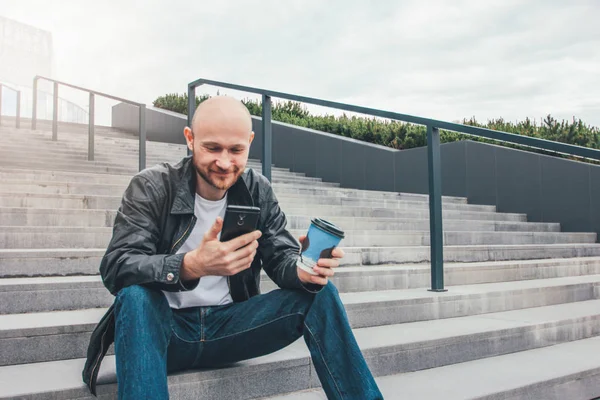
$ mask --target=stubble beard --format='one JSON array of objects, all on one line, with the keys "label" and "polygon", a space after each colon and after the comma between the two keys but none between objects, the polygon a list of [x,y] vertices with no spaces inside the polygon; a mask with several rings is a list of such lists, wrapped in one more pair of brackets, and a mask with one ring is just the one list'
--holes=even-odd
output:
[{"label": "stubble beard", "polygon": [[[237,166],[233,166],[233,177],[231,180],[223,181],[210,176],[210,167],[205,171],[197,164],[195,159],[193,159],[194,165],[197,172],[200,177],[207,183],[214,188],[220,190],[228,190],[239,178],[243,174],[244,170]],[[217,168],[213,168],[219,172],[226,172],[228,171],[223,171]]]}]

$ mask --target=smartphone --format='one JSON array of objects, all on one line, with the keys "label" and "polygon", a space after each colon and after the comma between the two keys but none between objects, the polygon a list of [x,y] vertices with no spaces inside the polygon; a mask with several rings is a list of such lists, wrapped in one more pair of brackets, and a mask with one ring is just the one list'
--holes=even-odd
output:
[{"label": "smartphone", "polygon": [[260,208],[247,206],[228,205],[226,211],[223,224],[223,228],[221,232],[220,241],[225,242],[247,233],[249,233],[256,230],[257,228],[260,215]]}]

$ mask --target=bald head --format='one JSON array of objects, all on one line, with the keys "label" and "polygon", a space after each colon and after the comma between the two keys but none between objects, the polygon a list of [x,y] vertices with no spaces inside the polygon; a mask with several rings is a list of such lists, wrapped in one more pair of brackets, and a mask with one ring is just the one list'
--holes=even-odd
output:
[{"label": "bald head", "polygon": [[250,114],[245,105],[240,101],[228,96],[217,96],[208,99],[199,104],[194,114],[191,127],[193,132],[200,134],[206,131],[211,131],[214,129],[220,129],[224,132],[231,130],[244,131],[250,134],[252,131],[252,122]]},{"label": "bald head", "polygon": [[183,132],[187,142],[188,149],[192,151],[192,160],[197,172],[197,193],[202,197],[209,200],[217,200],[223,198],[226,192],[240,177],[244,172],[248,159],[250,146],[254,138],[251,116],[244,104],[232,97],[218,96],[209,99],[201,103],[197,108],[192,119],[192,127],[185,127]]}]

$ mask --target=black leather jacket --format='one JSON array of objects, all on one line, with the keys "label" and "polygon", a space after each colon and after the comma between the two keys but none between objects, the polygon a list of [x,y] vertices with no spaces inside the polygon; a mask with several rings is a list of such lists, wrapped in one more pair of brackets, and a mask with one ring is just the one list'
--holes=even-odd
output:
[{"label": "black leather jacket", "polygon": [[[185,254],[175,254],[186,240],[195,224],[194,207],[196,188],[196,174],[191,157],[186,157],[175,165],[164,163],[145,170],[134,176],[125,192],[115,220],[112,238],[99,267],[104,284],[114,296],[123,288],[132,285],[141,285],[167,291],[182,291],[195,289],[199,280],[184,282],[179,279],[179,271]],[[268,179],[250,169],[228,190],[228,204],[258,206],[261,210],[258,229],[262,231],[257,254],[250,268],[228,278],[231,295],[234,302],[244,301],[260,293],[260,271],[263,267],[269,277],[281,288],[306,290],[315,293],[321,288],[315,285],[303,285],[298,277],[296,264],[300,248],[298,243],[286,229],[286,218],[279,206]],[[92,394],[96,394],[96,381],[101,362],[114,338],[114,311],[112,305],[92,333],[87,355],[87,359],[82,375]]]}]

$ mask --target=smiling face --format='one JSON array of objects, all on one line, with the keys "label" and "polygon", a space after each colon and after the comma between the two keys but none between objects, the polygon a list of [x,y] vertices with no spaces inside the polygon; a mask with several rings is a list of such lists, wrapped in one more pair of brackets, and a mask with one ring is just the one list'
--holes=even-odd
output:
[{"label": "smiling face", "polygon": [[192,123],[192,130],[187,127],[183,130],[189,147],[193,155],[193,163],[197,173],[197,193],[202,197],[209,200],[220,200],[244,172],[247,162],[251,143],[254,137],[250,115],[245,106],[240,102],[230,97],[218,96],[207,100],[200,104],[195,113]]}]

